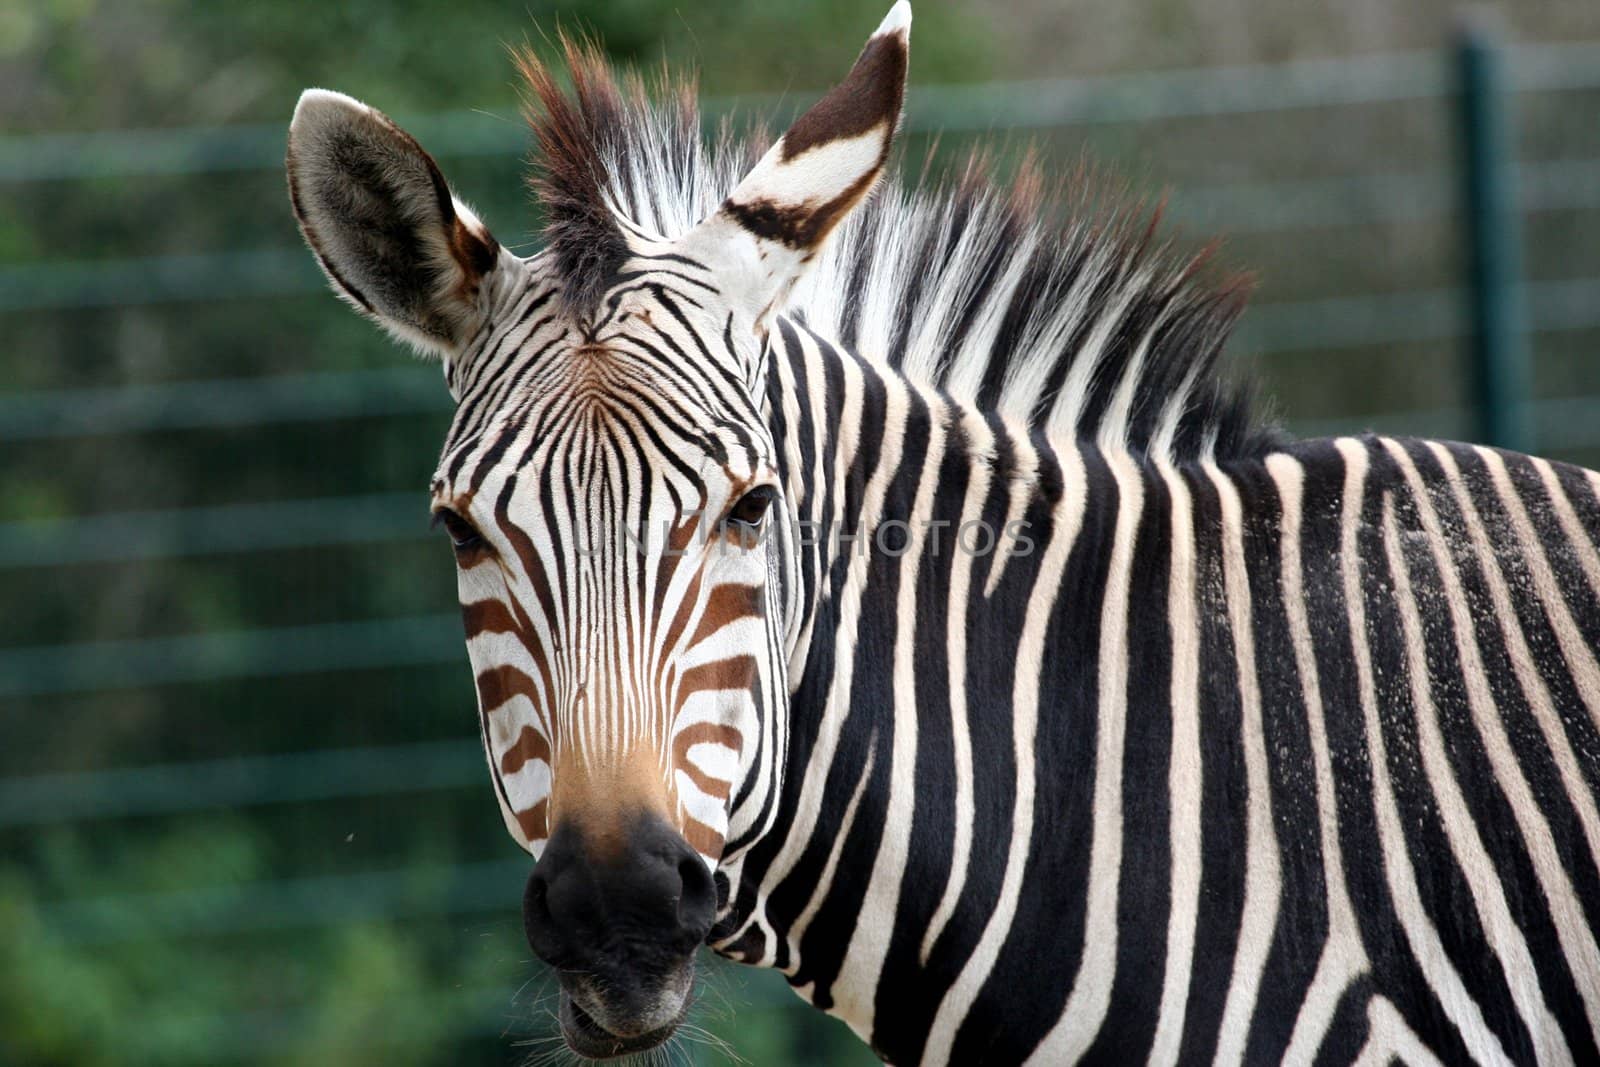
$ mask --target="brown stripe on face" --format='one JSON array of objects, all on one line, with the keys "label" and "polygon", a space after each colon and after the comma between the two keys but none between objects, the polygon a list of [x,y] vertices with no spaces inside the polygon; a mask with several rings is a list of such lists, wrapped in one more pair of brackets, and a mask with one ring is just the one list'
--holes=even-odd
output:
[{"label": "brown stripe on face", "polygon": [[532,842],[548,839],[548,814],[549,802],[546,798],[540,800],[531,808],[516,812],[515,817],[526,839]]},{"label": "brown stripe on face", "polygon": [[548,692],[552,687],[552,679],[543,645],[533,636],[534,630],[532,623],[519,604],[514,601],[509,605],[493,598],[462,605],[465,634],[468,641],[483,634],[510,634],[517,638],[531,658]]},{"label": "brown stripe on face", "polygon": [[756,661],[754,656],[746,654],[726,658],[692,667],[684,672],[680,679],[679,694],[674,714],[680,713],[683,705],[692,694],[705,691],[733,690],[750,689],[756,677]]},{"label": "brown stripe on face", "polygon": [[493,561],[497,558],[492,545],[486,540],[480,539],[465,545],[459,546],[453,544],[452,548],[458,568],[464,572]]},{"label": "brown stripe on face", "polygon": [[681,830],[684,838],[695,851],[714,859],[720,857],[725,841],[724,836],[701,822],[685,814],[683,818]]},{"label": "brown stripe on face", "polygon": [[[663,635],[661,647],[667,649],[675,649],[682,634],[691,618],[698,595],[704,571],[696,571],[692,576],[690,584],[681,598],[676,611]],[[656,612],[658,619],[660,614],[660,599],[666,586],[665,581],[657,585],[657,601]]]},{"label": "brown stripe on face", "polygon": [[551,753],[548,742],[544,736],[530,726],[523,726],[516,741],[503,755],[500,768],[502,775],[511,775],[521,770],[529,760],[542,760],[547,766],[551,764]]},{"label": "brown stripe on face", "polygon": [[500,600],[488,599],[461,605],[466,639],[470,640],[482,634],[520,634],[520,629],[510,610]]},{"label": "brown stripe on face", "polygon": [[[668,541],[668,548],[674,558],[681,558],[686,555],[698,525],[698,515],[674,524],[669,534]],[[699,507],[703,509],[705,505],[705,495],[702,490],[698,503]]]},{"label": "brown stripe on face", "polygon": [[535,636],[535,629],[531,619],[519,602],[512,600],[508,606],[514,617],[515,634],[524,648],[532,659],[547,692],[554,692],[554,681],[544,646]]},{"label": "brown stripe on face", "polygon": [[707,743],[720,744],[734,751],[736,755],[742,751],[743,741],[742,733],[732,727],[708,723],[699,723],[686,728],[674,739],[673,748],[674,768],[689,777],[701,791],[720,800],[727,800],[731,790],[731,782],[720,782],[707,776],[688,759],[688,750],[696,744]]},{"label": "brown stripe on face", "polygon": [[[674,523],[667,531],[666,550],[657,561],[658,571],[653,604],[654,613],[659,619],[664,598],[672,578],[681,562],[686,559],[698,526],[697,516],[693,516]],[[702,510],[706,504],[703,490],[698,505]]]},{"label": "brown stripe on face", "polygon": [[487,714],[500,708],[517,695],[525,696],[537,710],[540,706],[534,679],[514,666],[504,665],[485,670],[477,675],[476,684],[482,711]]},{"label": "brown stripe on face", "polygon": [[744,618],[763,616],[763,605],[760,586],[731,583],[726,583],[715,588],[708,597],[706,608],[699,625],[690,642],[691,646],[696,645],[715,632]]},{"label": "brown stripe on face", "polygon": [[[495,522],[513,549],[523,568],[523,572],[546,619],[555,619],[557,614],[549,580],[542,560],[525,531],[511,521],[508,508],[509,493],[502,493],[495,503]],[[494,464],[482,463],[474,473],[474,479],[479,481],[486,476]]]}]

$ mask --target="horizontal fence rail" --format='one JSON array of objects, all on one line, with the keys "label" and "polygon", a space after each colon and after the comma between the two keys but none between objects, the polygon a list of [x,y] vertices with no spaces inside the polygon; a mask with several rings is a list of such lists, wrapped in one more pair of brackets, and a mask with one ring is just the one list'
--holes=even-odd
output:
[{"label": "horizontal fence rail", "polygon": [[80,642],[49,646],[0,648],[0,697],[32,696],[269,676],[428,665],[465,662],[460,618],[451,613],[353,622],[333,622],[227,632],[215,631],[175,636]]},{"label": "horizontal fence rail", "polygon": [[0,827],[160,815],[237,807],[488,787],[483,746],[475,742],[449,741],[324,750],[65,773],[0,778]]},{"label": "horizontal fence rail", "polygon": [[190,556],[371,543],[421,537],[429,532],[425,495],[419,491],[330,498],[316,498],[120,513],[64,519],[37,519],[0,523],[0,568],[50,566],[105,562],[127,562]]},{"label": "horizontal fence rail", "polygon": [[250,426],[276,423],[448,411],[452,404],[440,369],[413,362],[383,369],[279,375],[26,392],[0,393],[0,440],[27,440],[168,430]]},{"label": "horizontal fence rail", "polygon": [[[1435,51],[1421,51],[1334,59],[1094,77],[910,88],[905,128],[912,131],[960,131],[1137,122],[1438,98],[1456,91],[1446,61]],[[227,127],[128,130],[0,136],[0,183],[206,173],[277,168],[283,163],[285,122]],[[524,124],[512,115],[467,111],[396,117],[438,157],[517,156],[529,148]],[[1600,44],[1570,43],[1515,46],[1510,52],[1517,92],[1585,90],[1600,87]],[[702,112],[711,122],[733,113],[792,115],[815,96],[758,94],[739,98],[702,101]]]}]

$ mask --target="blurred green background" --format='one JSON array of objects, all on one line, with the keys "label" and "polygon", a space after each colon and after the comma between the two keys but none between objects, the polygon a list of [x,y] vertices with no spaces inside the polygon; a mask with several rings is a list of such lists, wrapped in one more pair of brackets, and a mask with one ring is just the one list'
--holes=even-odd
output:
[{"label": "blurred green background", "polygon": [[[0,1062],[9,1064],[214,1063],[521,1063],[549,1052],[553,985],[527,953],[517,911],[528,862],[506,836],[481,762],[448,548],[427,530],[425,485],[450,412],[436,368],[417,364],[331,298],[297,239],[281,176],[282,134],[299,89],[318,84],[360,96],[411,126],[505,244],[531,250],[538,216],[521,188],[522,135],[507,44],[545,47],[556,26],[592,29],[621,61],[696,65],[718,105],[787,111],[842,74],[887,2],[486,2],[205,3],[200,0],[30,0],[0,5],[0,781]],[[1167,213],[1180,244],[1224,234],[1223,260],[1259,276],[1258,298],[1234,349],[1291,429],[1312,434],[1364,426],[1473,439],[1456,81],[1452,64],[1453,4],[1247,0],[951,1],[917,7],[907,153],[954,152],[999,130],[1009,158],[1030,139],[1061,169],[1097,159],[1143,198],[1171,190]],[[1503,10],[1522,250],[1534,448],[1552,456],[1600,466],[1600,9],[1592,0],[1524,0]],[[869,1059],[843,1027],[801,1005],[772,973],[712,966],[696,1022],[728,1043],[685,1046],[680,1061],[833,1064]]]}]

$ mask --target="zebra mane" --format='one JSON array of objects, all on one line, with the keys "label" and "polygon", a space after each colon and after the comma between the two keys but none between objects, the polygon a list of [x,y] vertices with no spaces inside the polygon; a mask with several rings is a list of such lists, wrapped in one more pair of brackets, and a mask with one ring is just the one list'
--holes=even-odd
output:
[{"label": "zebra mane", "polygon": [[[1279,432],[1253,414],[1251,388],[1223,376],[1219,356],[1248,295],[1248,279],[1214,275],[1210,248],[1185,258],[1156,236],[1160,212],[1112,195],[1086,167],[1057,183],[1046,181],[1031,151],[1010,183],[991,181],[987,155],[980,149],[952,171],[936,173],[930,164],[908,185],[894,166],[877,191],[840,226],[788,302],[787,313],[814,331],[963,401],[1024,420],[1035,429],[1173,461],[1258,455],[1279,441]],[[543,236],[576,310],[592,309],[626,252],[622,226],[653,239],[678,237],[716,209],[772,141],[759,125],[738,131],[725,119],[710,140],[703,136],[694,80],[662,73],[657,84],[614,70],[592,43],[561,38],[571,90],[529,49],[517,57],[530,92],[526,112],[538,148],[530,184],[545,214]]]}]

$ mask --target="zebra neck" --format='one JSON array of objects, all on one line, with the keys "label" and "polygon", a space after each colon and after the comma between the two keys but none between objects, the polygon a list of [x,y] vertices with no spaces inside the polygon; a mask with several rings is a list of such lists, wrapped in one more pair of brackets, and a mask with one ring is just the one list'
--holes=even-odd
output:
[{"label": "zebra neck", "polygon": [[[788,744],[774,829],[745,853],[714,946],[734,958],[783,970],[800,993],[872,1039],[876,990],[886,974],[944,974],[931,985],[948,989],[980,935],[992,851],[1006,842],[977,839],[974,811],[1032,810],[1018,782],[1032,779],[1017,766],[1039,704],[1042,640],[1060,589],[1071,587],[1066,565],[1094,489],[1116,495],[1113,479],[1085,475],[1091,451],[1057,450],[1023,426],[963,405],[782,321],[775,335],[767,404],[786,494],[801,532],[792,549],[794,582],[786,613],[789,652]],[[1105,566],[1081,553],[1071,553],[1073,568]],[[1109,538],[1087,539],[1094,554],[1109,555]],[[1072,665],[1052,662],[1051,677],[1073,677]],[[1062,824],[1063,841],[1088,839]]]}]

